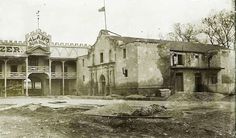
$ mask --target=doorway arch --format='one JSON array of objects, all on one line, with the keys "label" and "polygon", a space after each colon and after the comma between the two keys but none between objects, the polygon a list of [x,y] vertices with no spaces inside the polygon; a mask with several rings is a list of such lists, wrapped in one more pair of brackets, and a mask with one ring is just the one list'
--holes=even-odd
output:
[{"label": "doorway arch", "polygon": [[100,95],[105,95],[106,87],[106,80],[104,75],[101,75],[99,80],[100,88],[100,93],[99,91]]},{"label": "doorway arch", "polygon": [[49,91],[48,74],[42,73],[31,73],[30,75],[29,73],[28,79],[30,79],[30,84],[28,88],[29,90],[29,96],[40,96],[47,95],[48,91]]}]

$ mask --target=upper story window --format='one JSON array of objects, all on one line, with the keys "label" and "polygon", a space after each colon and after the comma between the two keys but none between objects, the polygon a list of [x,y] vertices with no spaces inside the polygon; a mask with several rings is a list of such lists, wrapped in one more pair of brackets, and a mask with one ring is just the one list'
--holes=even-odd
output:
[{"label": "upper story window", "polygon": [[11,65],[11,69],[10,67],[11,71],[12,72],[17,72],[17,65]]},{"label": "upper story window", "polygon": [[0,62],[0,72],[2,72],[2,64]]},{"label": "upper story window", "polygon": [[181,54],[174,54],[172,57],[172,61],[174,66],[177,65],[184,65],[184,56]]},{"label": "upper story window", "polygon": [[104,61],[103,57],[103,53],[100,53],[100,63],[103,63]]},{"label": "upper story window", "polygon": [[64,66],[64,72],[68,72],[68,66]]},{"label": "upper story window", "polygon": [[112,61],[112,50],[109,50],[109,61]]},{"label": "upper story window", "polygon": [[84,68],[84,59],[82,59],[82,65]]},{"label": "upper story window", "polygon": [[36,58],[30,58],[29,61],[29,65],[32,66],[38,66],[38,59]]},{"label": "upper story window", "polygon": [[194,55],[195,59],[199,59],[199,55],[197,54]]},{"label": "upper story window", "polygon": [[125,60],[126,56],[126,49],[124,47],[123,52],[123,57]]},{"label": "upper story window", "polygon": [[56,68],[55,64],[54,66],[53,64],[51,67],[51,72],[55,72]]},{"label": "upper story window", "polygon": [[122,68],[122,70],[124,77],[128,77],[128,69]]}]

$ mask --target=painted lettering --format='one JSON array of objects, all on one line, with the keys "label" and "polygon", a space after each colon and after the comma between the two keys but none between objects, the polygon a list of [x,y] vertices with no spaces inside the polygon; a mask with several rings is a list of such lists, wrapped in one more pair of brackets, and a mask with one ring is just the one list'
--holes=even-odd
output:
[{"label": "painted lettering", "polygon": [[20,52],[20,48],[18,47],[14,47],[14,52]]},{"label": "painted lettering", "polygon": [[9,47],[11,46],[7,47],[4,46],[0,47],[0,52],[22,52],[19,47]]},{"label": "painted lettering", "polygon": [[12,52],[12,47],[7,47],[7,52]]},{"label": "painted lettering", "polygon": [[5,52],[5,47],[0,47],[0,52]]}]

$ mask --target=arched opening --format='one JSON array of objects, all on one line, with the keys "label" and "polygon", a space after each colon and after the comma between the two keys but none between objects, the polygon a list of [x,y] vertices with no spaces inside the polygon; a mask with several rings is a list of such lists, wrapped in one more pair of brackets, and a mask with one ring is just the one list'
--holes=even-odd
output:
[{"label": "arched opening", "polygon": [[27,83],[28,83],[28,92],[29,96],[38,96],[47,95],[47,94],[49,90],[48,75],[44,73],[33,73],[28,76],[28,80],[24,82]]},{"label": "arched opening", "polygon": [[106,82],[105,77],[104,75],[101,75],[99,80],[100,88],[100,93],[101,95],[105,95]]}]

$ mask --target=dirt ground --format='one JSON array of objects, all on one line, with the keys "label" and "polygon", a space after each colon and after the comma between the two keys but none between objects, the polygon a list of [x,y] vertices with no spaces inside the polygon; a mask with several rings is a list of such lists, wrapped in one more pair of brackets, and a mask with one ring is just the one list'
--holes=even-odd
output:
[{"label": "dirt ground", "polygon": [[[234,102],[230,101],[206,102],[198,102],[162,101],[135,101],[113,100],[93,100],[64,98],[40,98],[12,97],[14,98],[0,99],[0,138],[30,138],[34,137],[59,138],[74,138],[93,137],[97,138],[116,137],[148,137],[189,138],[189,137],[196,138],[219,138],[230,138],[235,136],[234,121]],[[134,118],[129,117],[115,116],[112,113],[111,116],[101,116],[101,114],[86,114],[84,113],[95,109],[98,110],[114,104],[127,104],[127,106],[137,109],[153,104],[158,104],[166,107],[166,110],[153,116],[158,118],[134,117]],[[156,116],[161,116],[165,118],[159,118]]]}]

